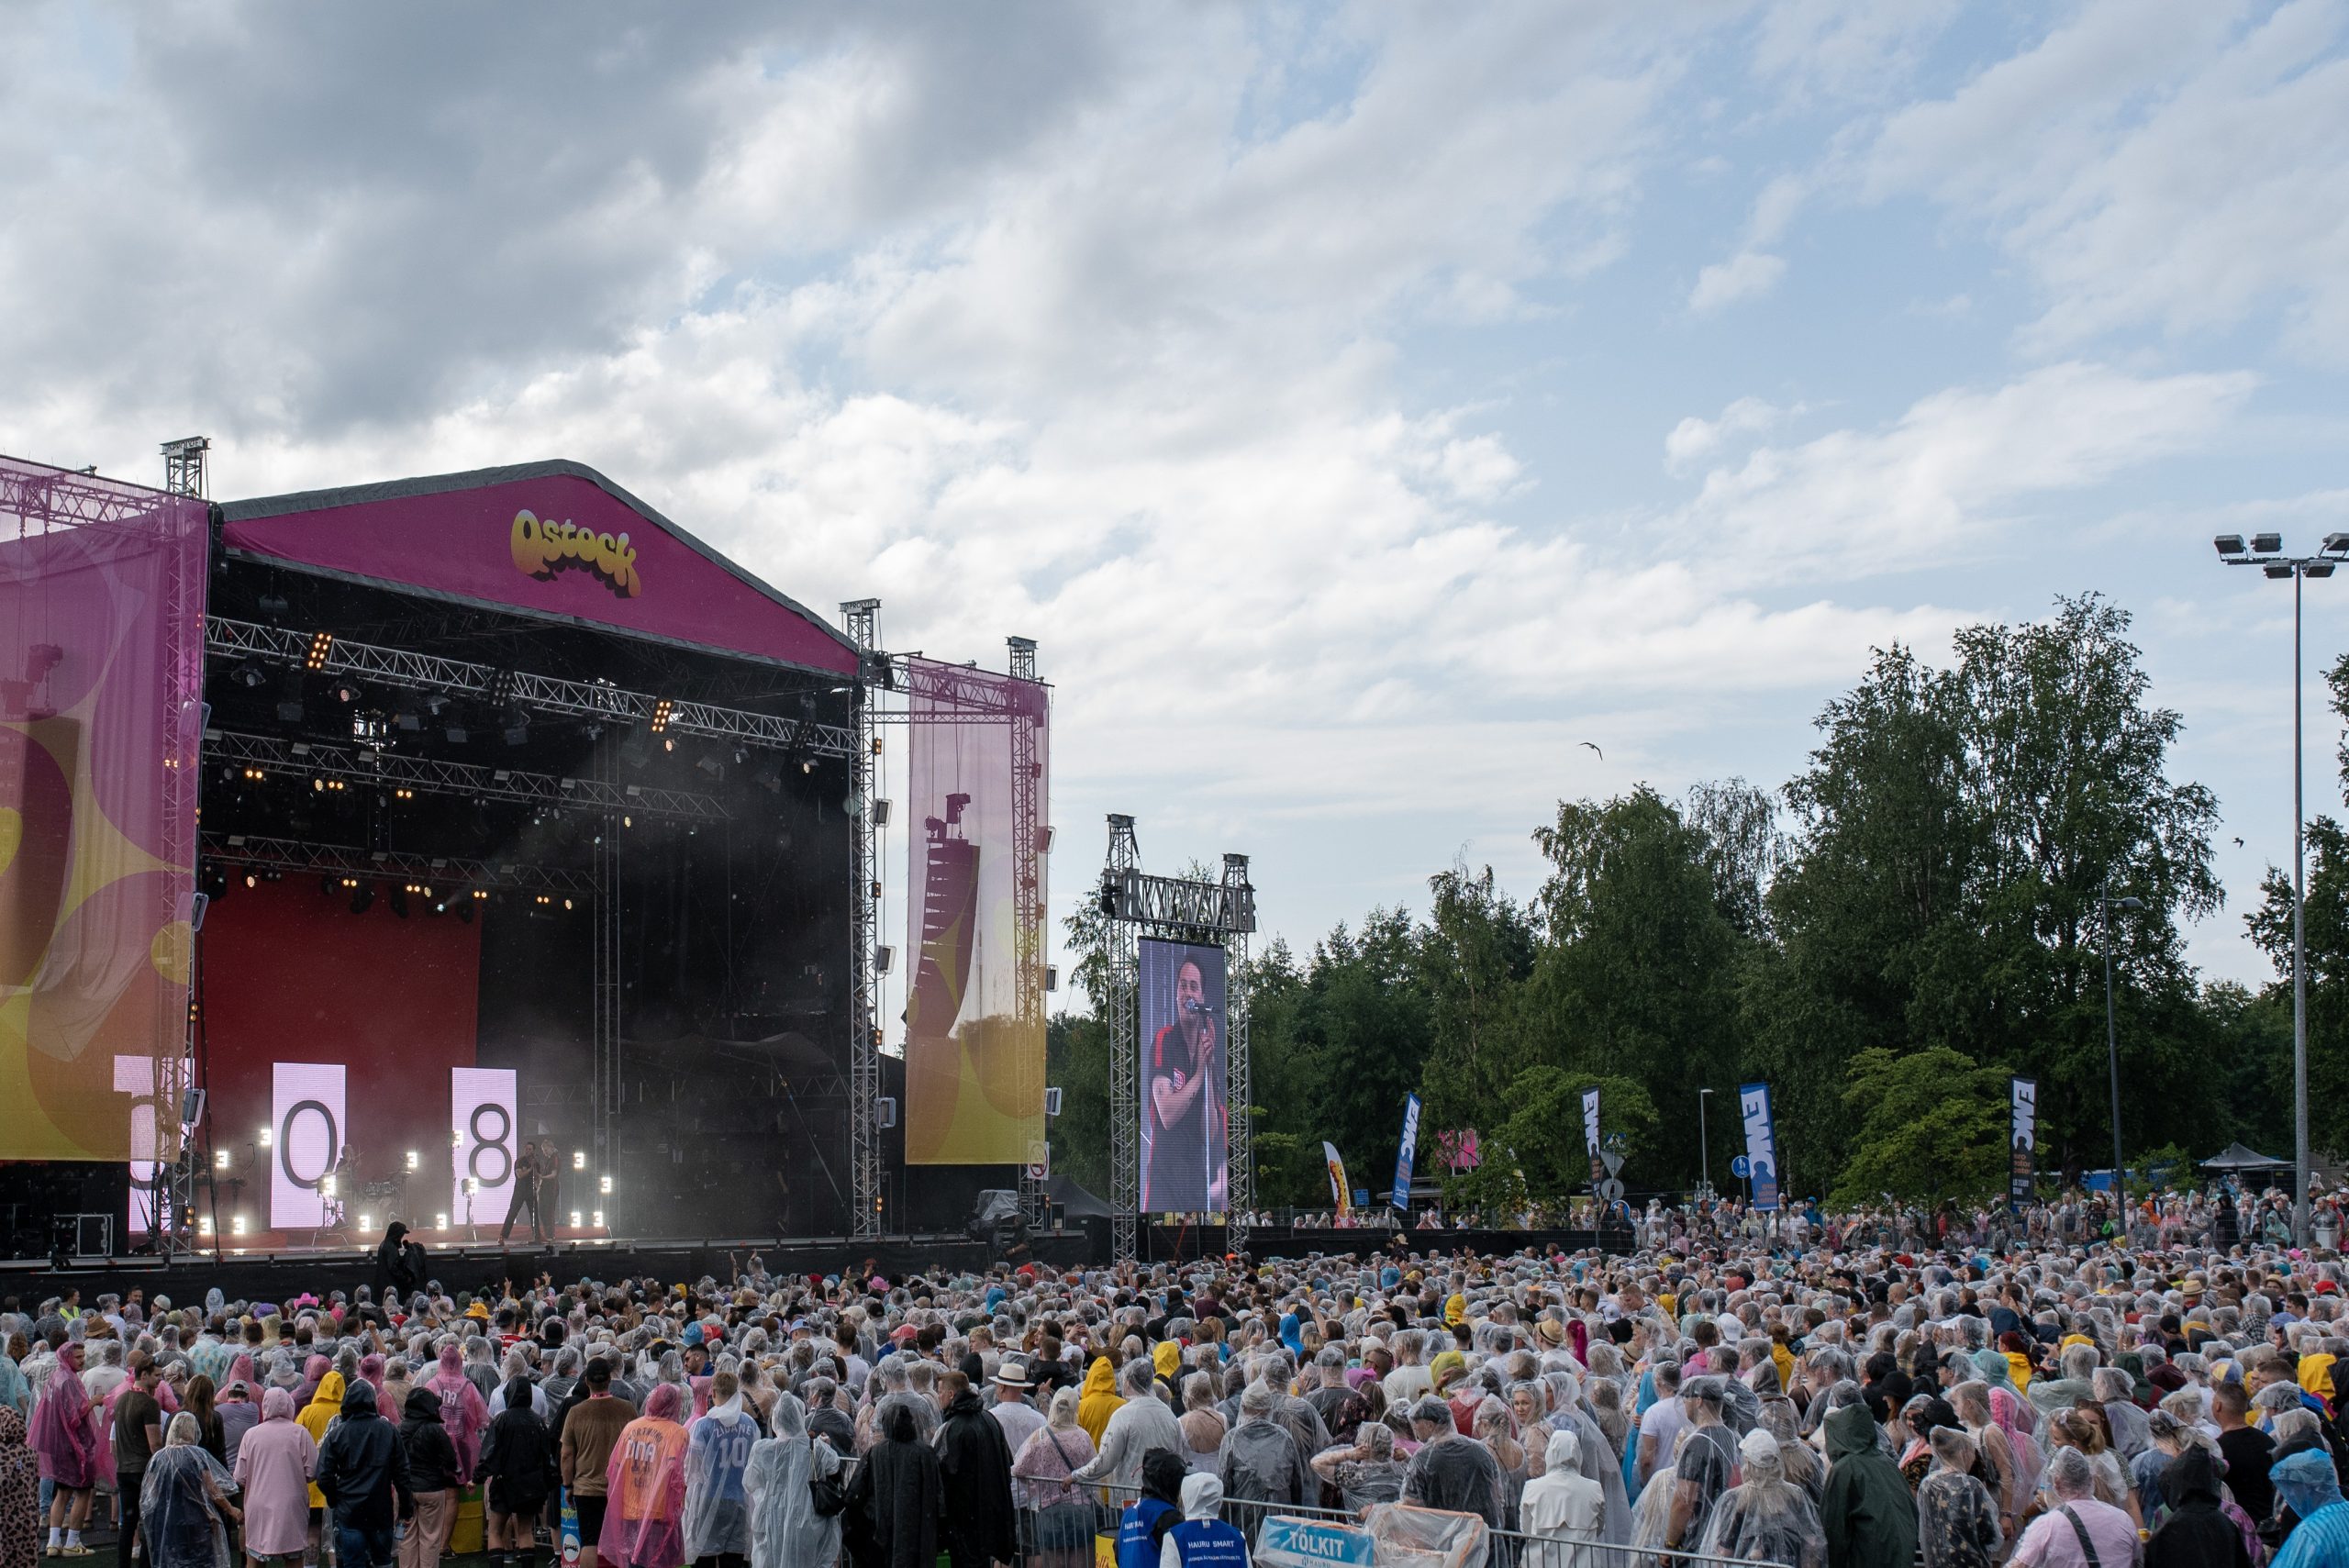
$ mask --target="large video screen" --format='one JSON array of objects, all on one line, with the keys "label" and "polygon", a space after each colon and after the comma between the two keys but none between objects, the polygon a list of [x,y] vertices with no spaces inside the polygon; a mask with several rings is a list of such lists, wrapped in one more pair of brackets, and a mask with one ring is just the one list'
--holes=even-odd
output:
[{"label": "large video screen", "polygon": [[1228,1169],[1227,1083],[1228,1076],[1225,953],[1220,948],[1145,939],[1139,945],[1137,1011],[1140,1018],[1141,1211],[1152,1214],[1221,1212],[1226,1207]]}]

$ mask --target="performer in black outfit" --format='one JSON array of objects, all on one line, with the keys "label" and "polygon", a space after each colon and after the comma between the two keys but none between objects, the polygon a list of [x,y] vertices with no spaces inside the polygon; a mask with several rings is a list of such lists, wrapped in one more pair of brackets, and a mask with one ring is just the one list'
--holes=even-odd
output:
[{"label": "performer in black outfit", "polygon": [[1202,971],[1197,962],[1186,959],[1175,972],[1175,1020],[1159,1029],[1149,1051],[1147,1118],[1152,1135],[1141,1206],[1146,1213],[1192,1213],[1212,1211],[1222,1207],[1226,1113],[1216,1060],[1216,1019],[1207,1006]]},{"label": "performer in black outfit", "polygon": [[544,1227],[542,1185],[551,1177],[552,1152],[543,1151],[537,1140],[525,1140],[515,1164],[513,1173],[513,1195],[508,1213],[500,1230],[500,1244],[504,1246],[517,1219],[528,1209],[530,1217],[533,1244],[545,1245],[547,1239]]}]

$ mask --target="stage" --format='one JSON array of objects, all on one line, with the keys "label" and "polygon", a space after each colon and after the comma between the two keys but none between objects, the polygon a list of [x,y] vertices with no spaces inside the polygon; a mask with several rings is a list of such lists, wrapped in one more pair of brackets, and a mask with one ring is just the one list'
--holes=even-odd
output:
[{"label": "stage", "polygon": [[[549,1248],[473,1243],[427,1251],[427,1274],[450,1293],[484,1291],[508,1278],[529,1279],[550,1273],[558,1284],[591,1279],[650,1278],[666,1285],[709,1276],[723,1280],[757,1252],[772,1274],[829,1275],[867,1268],[893,1280],[917,1273],[977,1273],[1006,1259],[1001,1250],[954,1232],[869,1238],[819,1237],[561,1241]],[[201,1302],[206,1290],[218,1287],[230,1300],[283,1302],[294,1296],[381,1285],[372,1248],[241,1251],[74,1261],[62,1270],[30,1262],[0,1262],[0,1297],[16,1296],[25,1310],[70,1286],[80,1288],[85,1307],[99,1294],[143,1290],[150,1299],[161,1293],[181,1305]],[[1058,1270],[1090,1266],[1107,1256],[1106,1236],[1072,1229],[1034,1240],[1019,1258]]]}]

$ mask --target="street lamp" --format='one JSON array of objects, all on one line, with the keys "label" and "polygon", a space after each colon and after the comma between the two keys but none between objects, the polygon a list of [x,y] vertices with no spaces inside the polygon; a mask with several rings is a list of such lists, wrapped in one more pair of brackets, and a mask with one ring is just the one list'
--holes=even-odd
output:
[{"label": "street lamp", "polygon": [[2309,1244],[2308,1182],[2309,1178],[2308,1069],[2304,931],[2304,821],[2301,695],[2302,674],[2301,611],[2303,579],[2331,577],[2340,561],[2349,557],[2349,532],[2327,534],[2318,555],[2296,557],[2284,555],[2280,534],[2264,531],[2246,539],[2236,534],[2217,535],[2213,545],[2229,565],[2257,565],[2269,579],[2290,578],[2294,584],[2293,692],[2294,749],[2294,899],[2293,953],[2295,1097],[2295,1184],[2293,1209],[2295,1243],[2304,1248]]},{"label": "street lamp", "polygon": [[1709,1194],[1709,1173],[1706,1122],[1706,1099],[1715,1091],[1709,1087],[1699,1088],[1700,1145],[1700,1175],[1697,1195],[1700,1201]]},{"label": "street lamp", "polygon": [[2110,914],[2114,908],[2136,911],[2144,907],[2142,900],[2132,895],[2116,899],[2102,892],[2098,896],[2102,930],[2113,1153],[2113,1192],[2116,1207],[2123,1201],[2124,1195],[2120,1098],[2112,970]]}]

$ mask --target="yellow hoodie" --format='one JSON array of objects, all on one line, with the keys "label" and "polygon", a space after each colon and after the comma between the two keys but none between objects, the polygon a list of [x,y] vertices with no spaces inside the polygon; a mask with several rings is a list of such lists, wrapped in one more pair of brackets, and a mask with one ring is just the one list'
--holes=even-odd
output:
[{"label": "yellow hoodie", "polygon": [[1116,1391],[1115,1373],[1107,1357],[1097,1357],[1090,1365],[1083,1386],[1078,1411],[1078,1423],[1098,1449],[1110,1416],[1126,1402]]},{"label": "yellow hoodie", "polygon": [[[339,1416],[344,1394],[344,1380],[340,1373],[329,1371],[324,1375],[312,1398],[296,1415],[297,1424],[309,1434],[314,1443],[322,1443],[328,1424]],[[308,1506],[315,1508],[326,1507],[327,1500],[317,1485],[313,1483],[309,1487]]]}]

